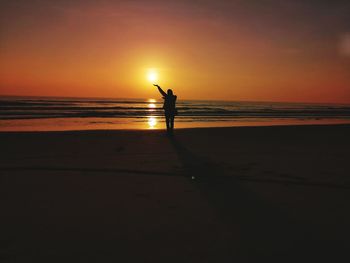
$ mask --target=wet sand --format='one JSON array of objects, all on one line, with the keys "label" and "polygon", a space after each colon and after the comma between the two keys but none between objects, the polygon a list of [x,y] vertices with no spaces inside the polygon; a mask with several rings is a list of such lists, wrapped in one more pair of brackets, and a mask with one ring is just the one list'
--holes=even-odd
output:
[{"label": "wet sand", "polygon": [[0,230],[0,262],[232,262],[237,259],[244,260],[275,260],[281,262],[306,262],[324,259],[331,261],[349,260],[350,236],[350,164],[350,125],[332,125],[328,126],[290,126],[189,129],[177,130],[173,138],[166,136],[163,131],[93,131],[49,132],[0,132],[1,157],[0,162],[0,205],[1,209]]}]

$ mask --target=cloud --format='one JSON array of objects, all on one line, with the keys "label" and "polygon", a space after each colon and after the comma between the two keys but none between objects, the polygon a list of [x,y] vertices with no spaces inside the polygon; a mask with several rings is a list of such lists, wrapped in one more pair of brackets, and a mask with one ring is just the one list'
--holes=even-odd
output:
[{"label": "cloud", "polygon": [[340,54],[350,57],[350,33],[345,33],[347,34],[342,35],[340,39],[339,48]]}]

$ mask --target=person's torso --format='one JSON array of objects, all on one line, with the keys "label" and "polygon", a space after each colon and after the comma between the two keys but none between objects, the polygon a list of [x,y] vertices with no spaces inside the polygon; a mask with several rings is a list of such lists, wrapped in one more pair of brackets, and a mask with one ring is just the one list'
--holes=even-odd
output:
[{"label": "person's torso", "polygon": [[164,99],[163,109],[168,110],[175,110],[176,104],[176,102],[177,96],[173,95],[167,95]]}]

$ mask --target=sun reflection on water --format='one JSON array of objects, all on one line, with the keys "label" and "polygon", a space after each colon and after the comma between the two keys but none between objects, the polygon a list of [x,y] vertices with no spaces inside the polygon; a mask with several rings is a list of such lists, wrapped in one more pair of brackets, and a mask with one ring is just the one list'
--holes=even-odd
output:
[{"label": "sun reflection on water", "polygon": [[157,106],[156,104],[156,100],[154,99],[148,99],[147,103],[148,111],[150,115],[147,118],[148,129],[154,129],[158,128],[156,127],[158,122],[157,117],[154,116],[155,111]]},{"label": "sun reflection on water", "polygon": [[156,100],[154,99],[148,99],[147,106],[150,110],[151,111],[156,108]]}]

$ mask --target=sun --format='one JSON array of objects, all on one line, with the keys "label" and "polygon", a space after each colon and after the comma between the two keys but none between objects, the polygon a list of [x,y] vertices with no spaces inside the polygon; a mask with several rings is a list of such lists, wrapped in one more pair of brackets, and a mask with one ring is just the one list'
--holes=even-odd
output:
[{"label": "sun", "polygon": [[156,71],[152,70],[153,71],[149,71],[147,74],[147,79],[151,82],[153,83],[157,81],[158,79],[158,75]]}]

